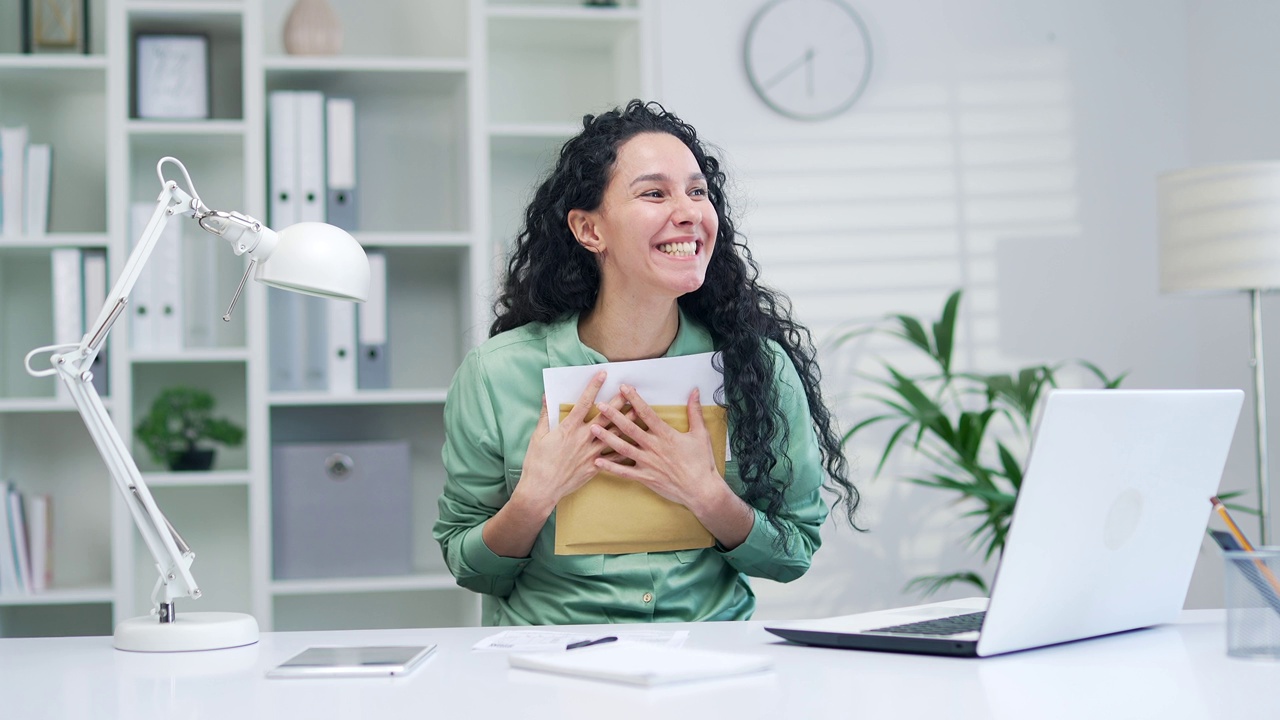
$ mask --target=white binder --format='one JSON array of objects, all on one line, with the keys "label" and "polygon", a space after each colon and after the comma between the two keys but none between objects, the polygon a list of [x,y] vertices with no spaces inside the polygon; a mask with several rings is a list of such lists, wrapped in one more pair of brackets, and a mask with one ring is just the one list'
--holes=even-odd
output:
[{"label": "white binder", "polygon": [[327,172],[327,222],[352,232],[356,231],[358,225],[356,197],[356,147],[355,106],[352,98],[327,98],[326,103]]},{"label": "white binder", "polygon": [[47,234],[49,211],[49,198],[51,186],[52,160],[52,147],[47,144],[32,144],[27,147],[26,168],[26,203],[24,217],[24,230],[27,237],[39,237]]},{"label": "white binder", "polygon": [[[78,248],[55,248],[50,253],[52,268],[52,287],[54,343],[62,345],[79,343],[84,333],[81,252]],[[64,383],[59,380],[55,385],[56,398],[70,402],[70,394]]]},{"label": "white binder", "polygon": [[[270,226],[277,231],[296,223],[299,215],[299,193],[297,161],[297,91],[273,91],[269,96],[269,158]],[[270,342],[270,390],[280,392],[303,390],[302,355],[305,349],[305,324],[303,320],[303,295],[269,287],[268,291]]]},{"label": "white binder", "polygon": [[327,340],[328,344],[328,388],[331,393],[337,395],[347,395],[355,393],[357,388],[356,341],[356,312],[355,303],[339,300],[325,300],[328,320]]},{"label": "white binder", "polygon": [[[295,97],[297,113],[297,179],[300,191],[297,221],[326,222],[325,164],[325,96],[319,91],[298,91]],[[278,231],[284,227],[275,227]]]},{"label": "white binder", "polygon": [[[182,223],[171,218],[156,242],[150,259],[139,275],[130,296],[131,346],[136,353],[181,351],[183,345],[182,307],[183,300],[180,282],[182,275]],[[140,240],[155,211],[155,203],[134,203],[131,208],[131,236],[135,245]]]},{"label": "white binder", "polygon": [[382,251],[367,251],[370,270],[370,286],[367,302],[357,305],[358,329],[357,384],[360,389],[386,389],[390,387],[390,378],[388,336],[386,256]]},{"label": "white binder", "polygon": [[[108,289],[108,269],[106,251],[101,249],[89,249],[82,252],[83,312],[84,331],[87,332],[97,321],[103,310]],[[109,395],[108,345],[104,344],[95,357],[91,367],[92,384],[100,396],[105,397]]]},{"label": "white binder", "polygon": [[8,498],[13,483],[5,482],[0,484],[0,594],[12,595],[21,593],[23,589],[20,583],[17,564],[14,553],[14,546],[9,518],[8,503]]},{"label": "white binder", "polygon": [[28,140],[28,132],[25,126],[17,127],[0,127],[0,211],[3,215],[0,231],[5,237],[12,239],[22,235],[24,228],[24,196],[26,148]]},{"label": "white binder", "polygon": [[278,231],[298,221],[297,204],[297,114],[296,91],[275,91],[269,94],[269,114],[268,121],[270,214],[269,226]]}]

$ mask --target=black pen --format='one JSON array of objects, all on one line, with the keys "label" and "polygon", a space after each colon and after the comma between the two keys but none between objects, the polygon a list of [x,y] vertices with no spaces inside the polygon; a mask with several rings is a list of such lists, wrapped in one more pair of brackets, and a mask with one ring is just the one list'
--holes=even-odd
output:
[{"label": "black pen", "polygon": [[593,645],[616,641],[619,639],[614,636],[607,636],[597,639],[587,640],[571,643],[566,646],[566,650],[571,650],[585,647]]}]

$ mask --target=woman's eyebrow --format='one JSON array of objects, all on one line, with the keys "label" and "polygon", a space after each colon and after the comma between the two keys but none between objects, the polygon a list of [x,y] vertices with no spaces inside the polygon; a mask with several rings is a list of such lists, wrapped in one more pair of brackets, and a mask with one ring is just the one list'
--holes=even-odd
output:
[{"label": "woman's eyebrow", "polygon": [[[640,183],[656,181],[659,182],[665,182],[670,179],[665,173],[651,173],[639,176],[629,184],[633,186]],[[695,182],[705,181],[706,177],[704,173],[700,172],[690,173],[688,180]]]}]

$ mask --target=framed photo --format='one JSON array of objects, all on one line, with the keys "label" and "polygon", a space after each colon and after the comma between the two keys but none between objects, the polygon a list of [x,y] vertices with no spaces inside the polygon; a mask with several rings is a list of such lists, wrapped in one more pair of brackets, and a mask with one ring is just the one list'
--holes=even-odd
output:
[{"label": "framed photo", "polygon": [[207,119],[210,115],[209,40],[205,34],[138,34],[135,45],[135,81],[136,117],[146,119]]},{"label": "framed photo", "polygon": [[27,53],[89,53],[89,0],[22,0],[23,51]]}]

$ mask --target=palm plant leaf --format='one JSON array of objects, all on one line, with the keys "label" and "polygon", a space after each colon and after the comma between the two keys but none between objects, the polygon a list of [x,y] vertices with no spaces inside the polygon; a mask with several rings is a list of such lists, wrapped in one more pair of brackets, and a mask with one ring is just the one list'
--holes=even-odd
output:
[{"label": "palm plant leaf", "polygon": [[[874,401],[878,408],[843,435],[842,443],[849,443],[868,428],[886,422],[894,425],[881,450],[875,473],[879,477],[891,455],[907,446],[932,468],[902,478],[914,484],[954,494],[962,506],[959,517],[970,524],[966,540],[989,561],[1002,552],[1024,475],[1024,462],[1001,435],[1029,438],[1035,413],[1049,388],[1057,387],[1056,370],[1066,364],[1079,364],[1108,389],[1118,386],[1125,375],[1112,378],[1095,365],[1079,359],[1054,366],[1037,364],[1006,373],[954,373],[952,367],[962,292],[958,290],[948,296],[937,320],[926,321],[902,314],[889,315],[881,324],[841,334],[838,344],[876,331],[897,338],[929,358],[935,366],[922,373],[909,373],[884,362],[881,374],[854,373],[878,391],[864,396]],[[966,571],[917,577],[906,587],[929,594],[954,583],[968,583],[986,592],[987,584],[975,571]]]},{"label": "palm plant leaf", "polygon": [[973,571],[965,571],[956,573],[920,576],[911,580],[903,589],[907,592],[919,592],[926,597],[931,596],[943,588],[955,583],[964,583],[972,585],[984,594],[990,594],[987,585],[983,578]]}]

